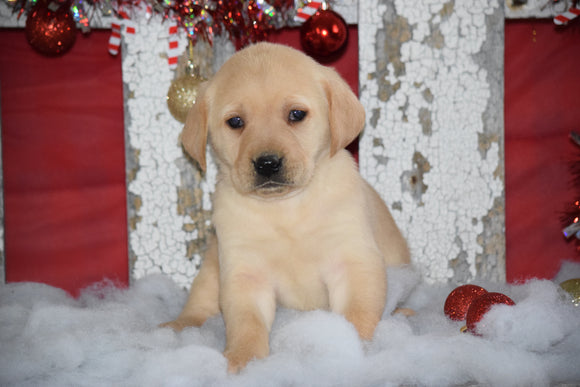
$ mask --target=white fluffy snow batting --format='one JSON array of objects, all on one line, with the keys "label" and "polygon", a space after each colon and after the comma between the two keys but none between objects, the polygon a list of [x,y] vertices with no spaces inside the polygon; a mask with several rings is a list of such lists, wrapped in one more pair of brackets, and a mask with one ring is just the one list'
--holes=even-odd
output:
[{"label": "white fluffy snow batting", "polygon": [[[227,375],[225,358],[221,354],[225,344],[225,330],[221,317],[212,318],[203,327],[187,329],[180,333],[158,328],[157,324],[175,318],[186,299],[186,292],[169,279],[161,275],[148,276],[138,281],[129,289],[118,289],[106,283],[86,289],[77,300],[60,290],[43,284],[25,283],[0,286],[0,385],[33,386],[85,386],[108,385],[138,386],[354,386],[415,385],[460,385],[473,383],[502,386],[543,386],[551,383],[580,381],[580,309],[563,300],[558,284],[567,279],[580,277],[580,265],[567,263],[554,281],[534,281],[518,286],[489,283],[478,283],[490,291],[498,291],[510,296],[517,304],[511,308],[503,305],[494,308],[484,316],[485,329],[483,338],[460,332],[462,322],[452,322],[443,314],[443,304],[453,286],[430,285],[420,281],[416,273],[408,269],[392,270],[389,275],[390,291],[386,311],[372,342],[362,342],[353,327],[341,316],[325,311],[302,312],[279,309],[271,335],[271,354],[268,358],[251,362],[239,375]],[[414,317],[390,314],[397,304],[416,309]]]}]

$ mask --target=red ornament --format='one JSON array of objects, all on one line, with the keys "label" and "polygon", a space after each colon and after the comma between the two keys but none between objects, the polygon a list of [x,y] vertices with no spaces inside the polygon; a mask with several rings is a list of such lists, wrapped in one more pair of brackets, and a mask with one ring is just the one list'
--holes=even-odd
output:
[{"label": "red ornament", "polygon": [[449,318],[456,321],[462,321],[466,319],[467,312],[473,300],[479,296],[488,292],[484,288],[476,285],[468,285],[470,284],[460,286],[453,290],[448,296],[445,302],[444,309],[445,315]]},{"label": "red ornament", "polygon": [[64,5],[54,11],[50,10],[45,2],[39,0],[29,13],[25,24],[26,39],[36,51],[48,56],[55,56],[62,55],[72,47],[76,39],[77,29],[72,16],[67,6]]},{"label": "red ornament", "polygon": [[491,309],[491,307],[497,304],[503,304],[512,306],[515,305],[514,301],[505,294],[492,292],[490,293],[486,293],[474,299],[469,308],[467,313],[466,320],[467,330],[473,334],[478,334],[476,327],[485,314]]},{"label": "red ornament", "polygon": [[305,51],[311,55],[317,57],[325,57],[337,53],[340,49],[344,47],[348,38],[348,30],[347,25],[343,18],[337,13],[331,10],[319,10],[302,25],[300,32],[301,43]]}]

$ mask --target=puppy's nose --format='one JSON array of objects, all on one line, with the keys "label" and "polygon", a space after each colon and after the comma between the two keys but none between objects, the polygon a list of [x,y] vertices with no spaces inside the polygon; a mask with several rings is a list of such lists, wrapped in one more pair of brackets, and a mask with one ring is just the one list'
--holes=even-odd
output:
[{"label": "puppy's nose", "polygon": [[283,159],[275,155],[270,154],[266,154],[261,156],[253,162],[256,173],[262,176],[266,177],[270,177],[275,174],[279,172],[282,167]]}]

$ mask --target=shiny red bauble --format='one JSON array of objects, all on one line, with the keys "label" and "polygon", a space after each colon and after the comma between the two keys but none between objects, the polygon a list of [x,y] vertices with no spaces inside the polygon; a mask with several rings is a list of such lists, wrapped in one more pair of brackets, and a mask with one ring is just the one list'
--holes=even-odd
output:
[{"label": "shiny red bauble", "polygon": [[474,299],[467,312],[466,319],[466,323],[467,329],[470,333],[478,335],[477,326],[485,314],[495,305],[501,304],[513,306],[515,304],[513,300],[507,296],[501,293],[489,292],[491,293],[486,293]]},{"label": "shiny red bauble", "polygon": [[331,10],[319,10],[302,25],[300,32],[300,38],[302,46],[307,53],[315,57],[326,57],[334,54],[340,51],[345,45],[348,38],[348,28],[344,19],[337,13]]},{"label": "shiny red bauble", "polygon": [[54,11],[49,9],[45,1],[39,0],[28,14],[25,27],[26,39],[35,50],[47,56],[56,56],[61,55],[68,51],[73,45],[76,39],[77,29],[72,15],[68,7],[64,5]]},{"label": "shiny red bauble", "polygon": [[467,312],[473,300],[479,296],[488,292],[483,287],[468,284],[460,286],[453,290],[448,296],[444,305],[444,313],[449,318],[456,321],[462,321],[466,319]]}]

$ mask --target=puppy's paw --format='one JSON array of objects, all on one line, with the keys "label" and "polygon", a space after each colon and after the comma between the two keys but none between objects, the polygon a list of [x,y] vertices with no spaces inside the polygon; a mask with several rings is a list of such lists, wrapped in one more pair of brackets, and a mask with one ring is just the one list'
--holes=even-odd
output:
[{"label": "puppy's paw", "polygon": [[228,372],[234,374],[239,373],[254,357],[249,355],[248,353],[242,353],[239,351],[227,351],[223,353],[228,362]]},{"label": "puppy's paw", "polygon": [[362,340],[369,341],[373,338],[376,327],[380,320],[380,314],[376,313],[366,313],[358,309],[352,309],[349,313],[345,314],[346,319],[352,323],[357,331],[359,336]]},{"label": "puppy's paw", "polygon": [[238,373],[251,361],[255,359],[259,359],[264,358],[268,356],[268,352],[267,350],[263,353],[254,353],[253,351],[243,350],[238,350],[227,350],[223,353],[228,362],[228,372],[233,374]]},{"label": "puppy's paw", "polygon": [[198,327],[202,325],[206,321],[204,320],[192,318],[186,318],[180,317],[175,320],[163,323],[158,326],[161,328],[170,328],[177,332],[179,332],[188,327],[194,327],[192,326]]},{"label": "puppy's paw", "polygon": [[404,316],[409,317],[414,316],[416,312],[412,309],[408,308],[396,308],[393,312],[392,314],[400,314]]},{"label": "puppy's paw", "polygon": [[238,354],[233,354],[232,351],[227,351],[223,353],[227,360],[228,364],[228,372],[234,374],[239,373],[247,364],[251,359],[241,356]]},{"label": "puppy's paw", "polygon": [[158,325],[159,328],[170,328],[177,332],[178,332],[184,329],[186,327],[182,323],[177,320],[173,320],[175,321],[171,321],[163,323]]}]

